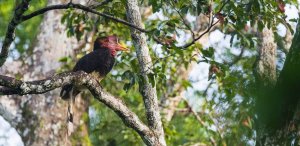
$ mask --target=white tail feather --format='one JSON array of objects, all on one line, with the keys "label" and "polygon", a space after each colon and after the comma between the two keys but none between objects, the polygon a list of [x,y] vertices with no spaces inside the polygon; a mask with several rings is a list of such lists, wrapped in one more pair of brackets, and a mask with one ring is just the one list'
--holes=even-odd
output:
[{"label": "white tail feather", "polygon": [[75,101],[75,97],[73,95],[73,88],[69,93],[70,100],[69,98],[68,102],[68,106],[67,119],[67,131],[69,137],[74,131],[73,116],[74,115],[73,108]]}]

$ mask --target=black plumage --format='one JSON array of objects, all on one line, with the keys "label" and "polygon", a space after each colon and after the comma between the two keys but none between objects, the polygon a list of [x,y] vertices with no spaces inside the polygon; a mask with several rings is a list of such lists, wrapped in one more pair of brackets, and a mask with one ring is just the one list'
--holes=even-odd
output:
[{"label": "black plumage", "polygon": [[[81,58],[76,64],[74,68],[73,67],[73,72],[79,71],[83,71],[87,73],[91,73],[96,74],[97,78],[101,79],[107,75],[112,69],[114,65],[116,52],[119,51],[123,51],[127,50],[126,48],[119,44],[117,38],[114,36],[108,36],[110,37],[100,38],[96,39],[95,43],[94,44],[94,50]],[[68,99],[72,96],[76,96],[80,91],[75,87],[71,84],[63,85],[60,95],[64,100]]]},{"label": "black plumage", "polygon": [[73,69],[73,72],[79,71],[83,71],[87,73],[91,73],[95,71],[95,72],[99,73],[100,77],[103,77],[110,72],[114,64],[115,60],[115,59],[111,54],[109,49],[97,49],[81,58],[77,63]]}]

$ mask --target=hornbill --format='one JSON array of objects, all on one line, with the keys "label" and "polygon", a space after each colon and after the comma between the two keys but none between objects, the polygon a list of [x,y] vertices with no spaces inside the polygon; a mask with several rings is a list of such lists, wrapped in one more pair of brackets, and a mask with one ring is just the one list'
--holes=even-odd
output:
[{"label": "hornbill", "polygon": [[[112,35],[113,36],[101,37],[96,39],[94,43],[94,47],[93,51],[88,54],[84,56],[78,61],[73,69],[73,72],[79,71],[83,71],[90,74],[91,73],[101,80],[103,78],[110,72],[114,64],[117,51],[127,51],[126,47],[120,44],[119,45],[118,39],[116,36]],[[73,127],[73,103],[74,105],[76,95],[80,93],[80,89],[72,84],[68,84],[63,86],[61,91],[60,94],[61,98],[65,100],[68,100],[68,109],[67,116],[68,127],[67,129],[69,137],[74,130]]]},{"label": "hornbill", "polygon": [[[94,43],[94,47],[93,51],[88,54],[84,56],[78,61],[73,69],[73,72],[79,71],[83,71],[87,73],[91,73],[101,80],[102,79],[110,72],[114,64],[117,51],[127,51],[127,48],[123,45],[119,44],[118,39],[115,35],[111,35],[113,36],[101,37],[96,39]],[[69,85],[64,85],[60,93],[61,98],[65,100],[70,99],[71,96],[74,97],[80,92],[78,88],[77,90],[72,84],[67,84]]]}]

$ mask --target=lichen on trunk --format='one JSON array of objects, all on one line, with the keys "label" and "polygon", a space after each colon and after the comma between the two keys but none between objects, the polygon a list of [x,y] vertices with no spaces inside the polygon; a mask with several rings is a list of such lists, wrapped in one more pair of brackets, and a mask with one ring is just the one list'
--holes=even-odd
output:
[{"label": "lichen on trunk", "polygon": [[[139,86],[141,94],[142,94],[145,106],[148,123],[149,127],[153,130],[156,135],[158,139],[158,144],[162,146],[166,145],[162,123],[158,105],[158,101],[155,84],[154,87],[149,80],[148,75],[152,73],[152,61],[149,53],[149,49],[146,42],[146,37],[145,33],[143,33],[135,29],[131,28],[131,34],[134,46],[136,51],[140,69],[141,69],[141,73],[143,82]],[[137,0],[129,0],[127,1],[126,2],[126,13],[128,21],[132,24],[139,27],[140,28],[144,28],[144,26],[142,22]]]},{"label": "lichen on trunk", "polygon": [[[67,104],[59,98],[58,90],[54,90],[42,95],[28,95],[20,97],[7,97],[13,104],[9,106],[16,106],[16,111],[12,113],[18,113],[18,120],[14,120],[15,124],[13,125],[20,135],[25,145],[64,145],[70,143],[65,134],[66,130],[65,126],[66,122],[66,114]],[[27,80],[31,80],[42,79],[56,73],[56,71],[61,65],[58,61],[61,57],[71,55],[73,52],[72,48],[77,47],[77,41],[73,38],[67,38],[65,31],[65,26],[61,24],[61,18],[64,11],[58,10],[46,12],[43,18],[42,23],[39,29],[40,31],[36,39],[35,46],[33,46],[32,54],[23,65],[17,61],[11,63],[7,62],[1,69],[2,73],[14,75],[12,74],[17,73],[22,74],[22,79]],[[87,111],[87,102],[78,97],[76,103],[77,101],[75,120],[75,127],[79,125],[81,114]],[[63,0],[50,0],[48,5],[60,4],[66,2]],[[15,69],[12,69],[13,65],[12,64],[18,65]],[[5,99],[6,97],[1,97],[1,100]]]}]

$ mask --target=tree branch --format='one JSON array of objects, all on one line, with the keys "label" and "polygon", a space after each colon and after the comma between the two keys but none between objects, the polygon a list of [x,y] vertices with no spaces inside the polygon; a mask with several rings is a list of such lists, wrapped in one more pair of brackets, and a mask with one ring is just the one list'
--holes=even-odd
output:
[{"label": "tree branch", "polygon": [[[19,4],[15,10],[14,15],[8,26],[5,39],[4,39],[0,55],[0,68],[4,64],[8,56],[9,48],[11,44],[14,40],[15,34],[15,29],[17,25],[36,16],[43,14],[48,11],[52,10],[63,9],[74,8],[78,9],[98,15],[112,20],[138,30],[142,32],[149,33],[150,31],[144,29],[130,23],[126,21],[107,14],[103,13],[97,11],[92,8],[79,4],[75,4],[71,2],[67,4],[54,5],[43,8],[33,12],[27,15],[23,15],[26,10],[28,9],[30,0],[23,0],[20,5]],[[108,2],[104,2],[100,4],[103,5],[107,3]]]},{"label": "tree branch", "polygon": [[91,9],[95,9],[104,5],[109,4],[107,3],[114,1],[112,0],[105,0],[95,5],[89,6]]},{"label": "tree branch", "polygon": [[0,95],[13,95],[18,94],[18,91],[10,88],[5,87],[1,87],[0,90]]},{"label": "tree branch", "polygon": [[[101,87],[98,81],[87,74],[81,71],[78,72],[62,73],[46,79],[35,81],[30,81],[26,82],[9,77],[0,75],[0,86],[3,86],[5,88],[1,88],[2,94],[6,93],[7,94],[16,94],[20,95],[33,94],[41,94],[53,90],[66,84],[74,84],[79,86],[82,85],[87,87],[91,92],[94,96],[94,98],[103,103],[115,112],[123,121],[125,125],[133,129],[140,135],[144,142],[148,145],[157,145],[158,141],[151,130],[139,119],[137,115],[130,110],[124,103],[123,101],[119,99],[104,91]],[[5,92],[9,90],[11,92]]]},{"label": "tree branch", "polygon": [[185,49],[191,46],[197,41],[210,31],[213,27],[214,26],[219,22],[219,20],[217,21],[215,23],[212,21],[208,28],[205,30],[207,31],[205,31],[197,37],[192,40],[191,42],[184,45],[178,48]]},{"label": "tree branch", "polygon": [[[143,83],[140,84],[140,91],[143,97],[144,102],[146,111],[146,114],[148,122],[149,127],[152,129],[159,140],[159,146],[165,146],[166,144],[164,136],[164,132],[161,120],[160,113],[158,106],[158,100],[156,91],[156,87],[151,84],[148,75],[152,73],[152,60],[149,53],[149,49],[147,45],[145,33],[140,32],[135,29],[131,29],[131,35],[136,52],[139,63],[140,70],[142,77]],[[141,15],[139,9],[137,0],[127,0],[126,3],[126,10],[127,20],[131,23],[139,27],[139,28],[143,28],[144,27],[142,22]]]},{"label": "tree branch", "polygon": [[108,18],[119,23],[121,23],[130,27],[146,33],[151,32],[149,31],[144,29],[130,23],[126,21],[115,17],[104,13],[99,12],[89,7],[79,4],[71,3],[66,4],[54,5],[43,8],[29,14],[22,17],[22,21],[25,21],[32,18],[33,17],[40,15],[46,12],[51,10],[62,9],[74,8],[78,9],[95,14],[103,17]]},{"label": "tree branch", "polygon": [[23,0],[16,8],[14,12],[14,15],[12,19],[8,25],[7,32],[4,40],[3,43],[0,55],[0,67],[4,64],[8,56],[9,48],[9,47],[13,41],[15,36],[15,30],[16,26],[22,21],[20,19],[24,12],[28,9],[30,0]]},{"label": "tree branch", "polygon": [[[210,22],[209,20],[209,25],[206,30],[197,37],[194,36],[194,34],[192,34],[193,36],[193,40],[190,42],[186,44],[179,47],[179,48],[184,49],[185,49],[191,46],[206,34],[210,32],[211,29],[218,23],[219,23],[220,20],[217,20],[215,23],[213,19],[215,18],[213,17],[212,16],[212,10],[210,13],[210,18],[209,16]],[[220,13],[228,2],[230,1],[228,0],[221,6],[221,7],[217,13]]]}]

